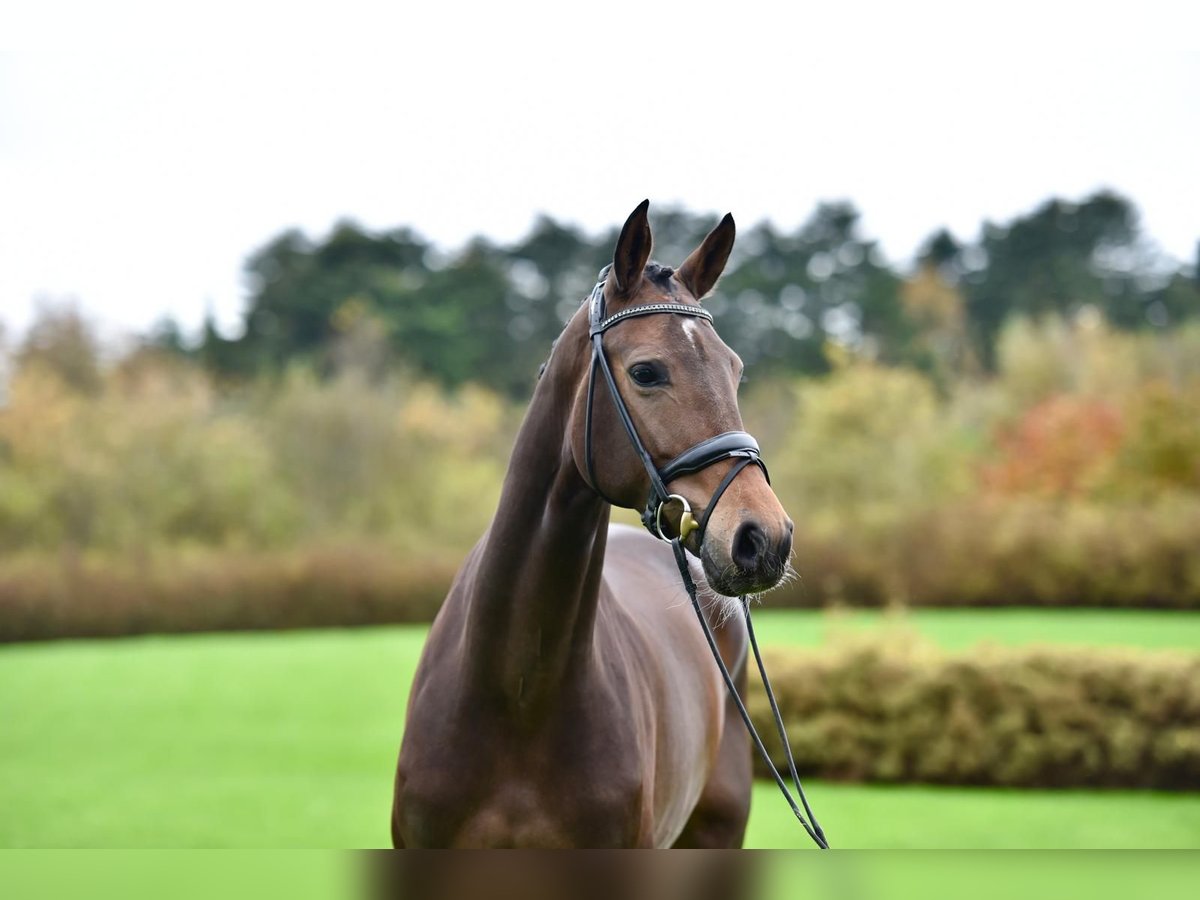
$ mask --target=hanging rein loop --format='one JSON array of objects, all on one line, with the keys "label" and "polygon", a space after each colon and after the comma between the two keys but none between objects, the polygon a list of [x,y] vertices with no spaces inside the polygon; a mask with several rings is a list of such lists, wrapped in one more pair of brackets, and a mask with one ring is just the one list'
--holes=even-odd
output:
[{"label": "hanging rein loop", "polygon": [[697,588],[691,576],[685,551],[679,538],[674,538],[671,544],[685,588],[727,689],[758,752],[796,818],[819,849],[830,849],[827,839],[810,806],[800,781],[780,711],[761,656],[753,627],[748,598],[740,597],[742,613],[757,666],[769,703],[777,731],[787,760],[789,772],[798,797],[808,818],[802,813],[763,742],[738,691],[732,676],[720,653],[715,637],[699,603]]},{"label": "hanging rein loop", "polygon": [[[749,601],[742,596],[741,605],[750,643],[786,758],[791,779],[804,810],[803,814],[758,733],[717,646],[716,640],[698,599],[698,592],[690,571],[683,543],[693,530],[698,531],[697,547],[703,542],[709,518],[725,491],[747,466],[756,465],[770,482],[770,477],[755,439],[746,432],[730,431],[706,439],[684,451],[660,469],[641,440],[631,416],[621,396],[603,348],[603,335],[608,329],[629,318],[655,314],[681,315],[713,321],[711,313],[698,306],[667,303],[646,304],[627,308],[605,318],[604,287],[610,266],[603,268],[589,300],[590,339],[593,347],[585,410],[585,462],[589,483],[610,504],[617,505],[598,484],[593,461],[592,425],[596,374],[600,371],[625,431],[650,479],[650,492],[640,520],[652,535],[671,544],[680,575],[728,691],[755,746],[797,819],[820,849],[829,849],[828,842],[810,807],[801,784],[779,708],[762,661],[751,620]],[[732,458],[736,460],[712,495],[700,520],[696,522],[686,498],[668,491],[667,485],[677,478],[700,471],[720,461]],[[663,507],[676,500],[682,507],[677,536],[670,539],[663,529]]]}]

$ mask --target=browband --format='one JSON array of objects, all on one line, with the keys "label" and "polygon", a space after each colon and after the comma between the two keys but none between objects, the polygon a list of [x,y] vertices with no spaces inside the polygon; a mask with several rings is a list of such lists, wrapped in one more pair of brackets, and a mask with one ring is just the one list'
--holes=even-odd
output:
[{"label": "browband", "polygon": [[704,319],[712,323],[713,319],[712,314],[701,307],[681,304],[646,304],[628,308],[611,316],[604,320],[591,326],[590,333],[592,337],[602,333],[624,319],[651,314],[666,313],[680,314]]}]

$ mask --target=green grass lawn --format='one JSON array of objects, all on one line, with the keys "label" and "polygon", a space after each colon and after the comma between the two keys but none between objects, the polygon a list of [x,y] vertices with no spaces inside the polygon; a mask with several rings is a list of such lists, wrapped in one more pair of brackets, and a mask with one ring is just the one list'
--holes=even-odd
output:
[{"label": "green grass lawn", "polygon": [[[361,630],[150,638],[12,646],[0,649],[0,846],[185,847],[366,847],[386,845],[393,768],[408,687],[425,630],[419,626]],[[845,785],[813,782],[809,796],[836,847],[1200,847],[1200,796],[1135,792],[1056,792]],[[805,846],[806,837],[770,784],[760,784],[756,791],[748,845],[763,847]],[[763,615],[764,639],[800,641],[821,622],[809,613]],[[1179,645],[1181,616],[1124,630],[1154,645]],[[929,626],[929,634],[955,642],[968,633],[965,616],[955,627]],[[1051,615],[1039,635],[1056,640],[1071,624]],[[918,616],[918,628],[937,620]]]},{"label": "green grass lawn", "polygon": [[1001,608],[995,609],[920,609],[891,612],[849,609],[836,611],[806,610],[771,610],[768,596],[766,606],[754,609],[755,630],[763,644],[815,646],[832,636],[887,630],[899,636],[912,631],[946,649],[961,649],[982,642],[1009,645],[1048,644],[1082,646],[1125,646],[1149,649],[1177,649],[1200,651],[1200,615],[1166,610],[1122,610]]}]

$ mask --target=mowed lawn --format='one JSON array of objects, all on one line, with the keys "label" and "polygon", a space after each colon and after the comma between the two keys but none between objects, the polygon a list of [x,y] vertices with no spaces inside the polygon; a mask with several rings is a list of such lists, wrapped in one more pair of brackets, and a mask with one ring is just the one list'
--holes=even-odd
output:
[{"label": "mowed lawn", "polygon": [[[392,774],[408,686],[425,632],[417,626],[358,630],[147,638],[0,647],[0,846],[120,847],[370,847],[386,845]],[[812,782],[809,795],[835,847],[1200,847],[1200,795],[1141,792],[1057,792],[846,785]],[[941,612],[913,616],[914,629],[952,647],[987,638],[1005,642],[1102,643],[1197,649],[1200,639],[1193,617],[1181,614]],[[804,846],[807,839],[770,784],[758,785],[747,844],[762,847]],[[829,625],[825,616],[802,612],[773,612],[759,617],[766,642],[815,644]],[[852,628],[877,628],[882,618],[859,615],[837,621]]]},{"label": "mowed lawn", "polygon": [[772,610],[768,607],[753,609],[756,632],[763,644],[814,646],[836,636],[884,632],[900,640],[915,634],[951,651],[986,642],[1009,646],[1043,644],[1078,646],[1124,646],[1148,649],[1177,649],[1200,652],[1200,614],[1165,610],[1103,610],[1062,608],[920,609],[891,612],[857,609],[827,611],[805,610]]}]

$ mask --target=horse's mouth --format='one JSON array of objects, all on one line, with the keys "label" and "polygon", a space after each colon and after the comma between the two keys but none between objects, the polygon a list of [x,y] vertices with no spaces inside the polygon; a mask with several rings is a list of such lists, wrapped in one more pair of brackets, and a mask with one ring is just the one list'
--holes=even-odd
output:
[{"label": "horse's mouth", "polygon": [[787,561],[783,559],[766,561],[756,570],[751,572],[745,571],[730,561],[722,562],[713,559],[710,553],[706,549],[701,552],[701,559],[710,589],[719,594],[730,597],[764,593],[777,586],[783,579],[787,570]]}]

